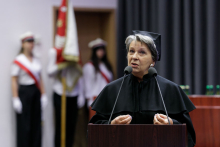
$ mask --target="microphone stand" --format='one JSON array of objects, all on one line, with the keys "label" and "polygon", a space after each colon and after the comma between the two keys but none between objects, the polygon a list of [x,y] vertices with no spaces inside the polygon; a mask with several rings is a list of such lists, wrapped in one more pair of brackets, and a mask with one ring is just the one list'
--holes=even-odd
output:
[{"label": "microphone stand", "polygon": [[111,114],[109,119],[108,124],[110,124],[113,113],[118,99],[122,86],[124,81],[124,76],[125,78],[126,72],[123,77],[123,81],[122,82],[118,93],[113,107]]},{"label": "microphone stand", "polygon": [[157,80],[155,76],[154,77],[155,79],[159,90],[162,101],[165,111],[168,121],[168,122],[170,126],[170,123],[167,111],[165,105],[161,91]]},{"label": "microphone stand", "polygon": [[109,119],[108,124],[110,124],[113,113],[118,99],[120,93],[124,80],[126,74],[130,74],[132,71],[132,67],[131,66],[127,66],[124,70],[124,74],[122,83],[121,84],[120,88],[117,95],[113,108]]}]

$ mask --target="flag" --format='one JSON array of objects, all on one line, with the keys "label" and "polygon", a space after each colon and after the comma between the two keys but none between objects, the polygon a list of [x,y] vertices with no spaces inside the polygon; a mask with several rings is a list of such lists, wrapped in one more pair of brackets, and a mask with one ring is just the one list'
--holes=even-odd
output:
[{"label": "flag", "polygon": [[[67,70],[65,69],[62,70],[62,74],[61,79],[63,88],[63,92],[61,100],[61,147],[65,147],[66,145],[66,94],[66,90],[70,92],[73,90],[78,80],[82,73],[81,68],[79,64],[79,49],[78,45],[77,32],[75,18],[72,6],[70,3],[70,0],[62,0],[61,6],[59,8],[57,24],[57,32],[55,38],[55,45],[54,49],[56,50],[57,54],[57,59],[56,63],[59,64],[66,64],[71,65],[71,68],[67,68],[68,72],[64,72]],[[69,64],[69,63],[73,63],[74,64]]]},{"label": "flag", "polygon": [[72,6],[70,2],[70,0],[62,0],[62,3],[60,7],[59,8],[57,24],[57,32],[55,38],[55,48],[58,50],[59,54],[58,52],[59,55],[57,59],[57,63],[63,62],[66,61],[70,61],[77,62],[78,64],[79,58],[79,51],[77,34],[77,30],[76,26],[75,17]]},{"label": "flag", "polygon": [[74,14],[72,5],[69,0],[62,0],[61,6],[59,7],[57,25],[57,30],[55,38],[55,47],[57,54],[57,60],[56,62],[57,64],[70,62],[74,63],[72,64],[75,68],[74,74],[72,74],[74,81],[70,82],[75,84],[71,85],[65,85],[67,86],[67,90],[70,91],[74,88],[78,80],[82,73],[81,66],[79,63],[80,61],[79,49],[78,45],[77,30],[75,19],[75,15]]}]

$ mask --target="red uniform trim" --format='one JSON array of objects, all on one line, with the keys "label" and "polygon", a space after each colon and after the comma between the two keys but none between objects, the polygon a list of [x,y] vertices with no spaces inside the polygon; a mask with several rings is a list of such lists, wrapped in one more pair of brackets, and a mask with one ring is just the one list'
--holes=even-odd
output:
[{"label": "red uniform trim", "polygon": [[[106,81],[108,83],[110,83],[110,81],[104,73],[100,70],[100,72],[103,77]],[[94,66],[92,62],[88,62],[91,64]]]},{"label": "red uniform trim", "polygon": [[31,72],[31,71],[19,62],[20,61],[15,60],[14,63],[18,65],[19,67],[25,71],[32,77],[35,82],[36,85],[39,89],[40,91],[40,87],[39,83],[36,78]]}]

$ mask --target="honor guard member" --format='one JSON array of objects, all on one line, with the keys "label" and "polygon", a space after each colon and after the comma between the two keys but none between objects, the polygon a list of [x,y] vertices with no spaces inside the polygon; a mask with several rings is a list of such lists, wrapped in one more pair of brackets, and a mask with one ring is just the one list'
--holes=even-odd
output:
[{"label": "honor guard member", "polygon": [[[76,80],[78,75],[80,75],[75,72],[79,72],[76,68],[75,64],[73,62],[65,61],[64,60],[61,55],[62,55],[62,50],[58,48],[51,48],[49,51],[49,60],[48,71],[48,75],[53,78],[54,82],[53,87],[53,100],[55,111],[55,147],[60,147],[61,145],[61,113],[61,99],[63,92],[63,85],[61,81],[61,77],[65,77],[66,81],[66,86],[65,84],[66,89],[65,93],[66,99],[66,129],[65,133],[66,139],[66,147],[72,147],[74,143],[74,136],[77,119],[78,112],[78,108],[80,108],[84,105],[85,101],[83,97],[79,95],[81,95],[81,91],[82,79]],[[64,42],[60,42],[62,43],[58,45],[63,47]]]},{"label": "honor guard member", "polygon": [[95,113],[95,111],[91,110],[91,108],[90,106],[101,91],[107,84],[113,80],[112,68],[107,58],[106,47],[107,43],[103,40],[99,38],[97,38],[89,43],[88,46],[88,47],[92,49],[92,54],[89,62],[84,65],[83,70],[84,90],[84,94],[87,100],[87,105],[89,109],[89,117],[91,120],[91,118]]},{"label": "honor guard member", "polygon": [[11,73],[12,81],[13,107],[17,114],[17,147],[41,147],[41,109],[47,105],[47,98],[45,93],[42,79],[41,74],[41,66],[40,62],[37,58],[33,56],[34,41],[34,37],[31,32],[27,32],[20,36],[22,44],[20,52],[15,59],[12,65]]}]

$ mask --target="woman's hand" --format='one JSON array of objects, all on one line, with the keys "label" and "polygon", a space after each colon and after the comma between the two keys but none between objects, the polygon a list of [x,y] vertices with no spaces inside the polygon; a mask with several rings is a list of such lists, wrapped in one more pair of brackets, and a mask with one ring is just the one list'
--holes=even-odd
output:
[{"label": "woman's hand", "polygon": [[[169,124],[168,120],[166,115],[160,114],[155,114],[153,122],[153,124],[164,125]],[[169,117],[168,116],[171,125],[173,125],[173,122],[171,118]]]},{"label": "woman's hand", "polygon": [[132,122],[132,117],[129,115],[121,115],[115,118],[115,119],[111,121],[111,124],[130,124],[131,120]]}]

